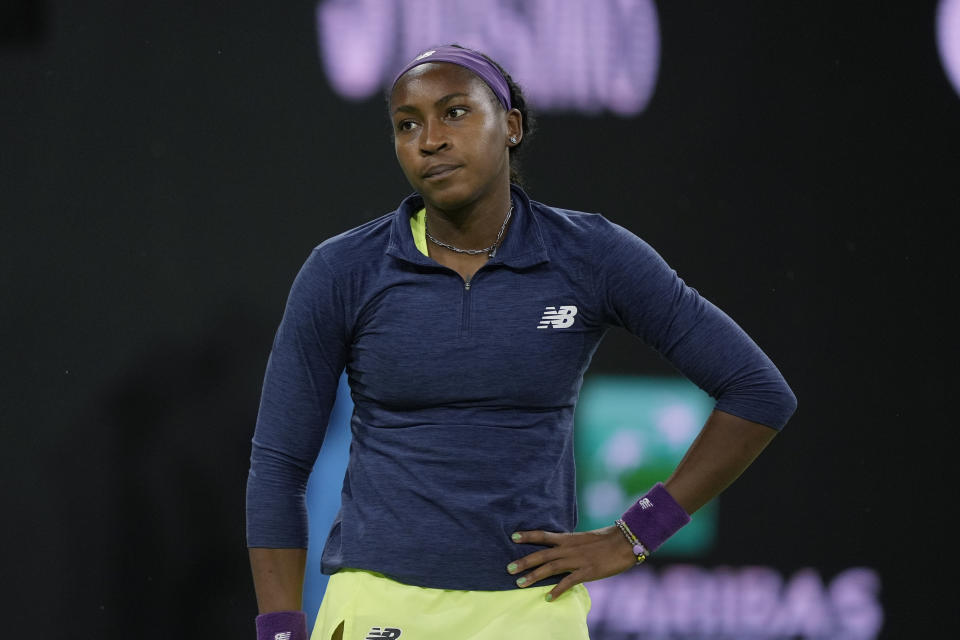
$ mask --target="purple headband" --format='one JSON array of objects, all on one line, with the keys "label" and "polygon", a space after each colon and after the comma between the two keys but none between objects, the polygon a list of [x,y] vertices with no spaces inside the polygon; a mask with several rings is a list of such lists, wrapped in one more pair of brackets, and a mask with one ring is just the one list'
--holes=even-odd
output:
[{"label": "purple headband", "polygon": [[418,55],[398,73],[394,79],[393,86],[402,75],[414,67],[427,63],[438,62],[445,62],[454,64],[467,68],[481,78],[491,89],[505,109],[509,111],[511,107],[509,87],[505,78],[497,67],[480,54],[472,50],[453,46],[445,45],[428,50]]}]

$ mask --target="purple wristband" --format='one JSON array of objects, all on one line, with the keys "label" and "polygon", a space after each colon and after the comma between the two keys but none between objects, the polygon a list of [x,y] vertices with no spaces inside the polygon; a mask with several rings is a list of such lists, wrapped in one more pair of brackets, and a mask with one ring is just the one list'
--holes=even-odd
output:
[{"label": "purple wristband", "polygon": [[690,517],[667,491],[662,483],[658,483],[623,514],[622,519],[629,529],[650,553],[655,551],[670,537],[690,521]]},{"label": "purple wristband", "polygon": [[306,621],[304,611],[279,611],[258,615],[256,618],[257,640],[307,640]]}]

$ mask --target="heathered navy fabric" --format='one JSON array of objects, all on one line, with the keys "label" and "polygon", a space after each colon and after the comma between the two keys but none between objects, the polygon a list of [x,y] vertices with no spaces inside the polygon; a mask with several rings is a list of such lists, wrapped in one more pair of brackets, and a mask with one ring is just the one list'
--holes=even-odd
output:
[{"label": "heathered navy fabric", "polygon": [[[644,241],[600,215],[563,210],[536,203],[514,187],[515,214],[500,250],[466,285],[459,275],[416,250],[408,218],[424,205],[418,196],[407,197],[398,210],[323,242],[311,254],[294,281],[269,359],[254,438],[247,492],[247,539],[249,547],[306,548],[305,484],[322,442],[341,371],[346,367],[354,408],[349,462],[342,489],[342,507],[323,549],[323,573],[346,567],[374,570],[406,584],[446,589],[501,590],[516,588],[504,566],[539,547],[513,544],[509,535],[516,530],[572,531],[577,523],[572,419],[584,372],[608,327],[625,327],[667,358],[682,373],[717,400],[716,408],[779,430],[795,410],[795,397],[772,362],[730,318],[687,286]],[[577,306],[571,326],[538,329],[547,307]]]}]

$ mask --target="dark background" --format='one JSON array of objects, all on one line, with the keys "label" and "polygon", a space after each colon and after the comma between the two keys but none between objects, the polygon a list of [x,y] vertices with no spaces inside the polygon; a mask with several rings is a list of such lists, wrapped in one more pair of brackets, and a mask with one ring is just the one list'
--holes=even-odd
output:
[{"label": "dark background", "polygon": [[[3,485],[4,637],[71,638],[251,637],[255,605],[244,548],[242,496],[263,367],[290,283],[309,250],[325,238],[392,209],[409,190],[393,158],[382,102],[346,103],[331,92],[318,59],[312,2],[98,2],[9,2],[0,17],[0,268],[3,377],[0,391]],[[958,630],[955,543],[946,521],[955,508],[955,429],[948,399],[957,382],[954,297],[958,280],[953,219],[960,209],[960,100],[942,72],[934,41],[935,2],[752,2],[714,4],[659,2],[663,56],[656,93],[646,112],[634,119],[544,115],[524,161],[529,192],[535,199],[569,208],[600,211],[650,241],[685,279],[741,323],[781,368],[799,398],[799,410],[781,436],[725,496],[715,562],[820,568],[825,576],[861,564],[879,570],[888,638],[949,637]],[[595,358],[593,372],[665,373],[669,370],[655,355],[627,334],[611,333]]]}]

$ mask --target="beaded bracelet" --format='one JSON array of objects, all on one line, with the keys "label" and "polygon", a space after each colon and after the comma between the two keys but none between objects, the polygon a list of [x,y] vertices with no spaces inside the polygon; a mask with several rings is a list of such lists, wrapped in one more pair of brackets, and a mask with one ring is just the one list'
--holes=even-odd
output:
[{"label": "beaded bracelet", "polygon": [[649,553],[645,546],[639,541],[622,519],[618,519],[615,523],[618,527],[623,535],[632,546],[633,553],[636,557],[636,564],[642,564],[647,558]]}]

